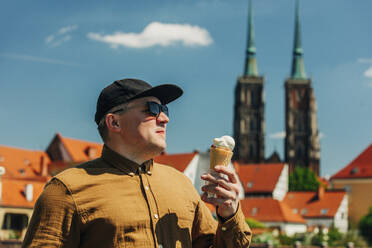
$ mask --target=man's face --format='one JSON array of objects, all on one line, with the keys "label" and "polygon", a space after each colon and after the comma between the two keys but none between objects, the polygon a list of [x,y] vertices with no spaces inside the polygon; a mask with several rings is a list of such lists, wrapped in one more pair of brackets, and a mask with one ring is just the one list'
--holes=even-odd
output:
[{"label": "man's face", "polygon": [[126,112],[120,115],[120,124],[121,130],[120,134],[125,144],[130,145],[130,146],[146,153],[152,152],[155,154],[162,152],[166,147],[166,126],[169,120],[169,118],[162,112],[157,116],[151,116],[148,112],[147,102],[156,102],[160,104],[160,100],[155,97],[145,97],[136,99],[128,103]]}]

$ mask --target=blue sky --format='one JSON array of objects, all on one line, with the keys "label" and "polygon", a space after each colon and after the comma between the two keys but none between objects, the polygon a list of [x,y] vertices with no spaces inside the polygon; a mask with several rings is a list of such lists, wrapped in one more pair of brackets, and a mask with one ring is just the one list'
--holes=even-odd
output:
[{"label": "blue sky", "polygon": [[[178,153],[207,150],[215,136],[232,135],[233,105],[233,93],[237,78],[243,71],[246,41],[248,2],[241,0],[224,1],[220,0],[100,1],[49,1],[45,0],[29,1],[15,1],[3,0],[0,12],[1,45],[0,50],[0,144],[31,149],[45,149],[57,131],[64,136],[100,142],[93,119],[97,97],[101,89],[116,79],[127,77],[141,78],[155,85],[163,83],[175,83],[181,86],[185,93],[180,100],[170,104],[170,122],[168,128],[168,153]],[[307,73],[312,79],[318,106],[318,123],[321,134],[321,175],[332,175],[348,163],[372,142],[372,119],[370,113],[372,105],[372,39],[370,11],[372,7],[372,1],[366,0],[353,1],[347,0],[309,0],[300,2],[300,12],[305,66]],[[271,154],[276,149],[283,156],[283,139],[278,138],[284,130],[284,81],[289,75],[293,42],[294,22],[294,0],[257,0],[253,2],[258,69],[265,79],[266,105],[265,109],[266,127],[266,155]]]}]

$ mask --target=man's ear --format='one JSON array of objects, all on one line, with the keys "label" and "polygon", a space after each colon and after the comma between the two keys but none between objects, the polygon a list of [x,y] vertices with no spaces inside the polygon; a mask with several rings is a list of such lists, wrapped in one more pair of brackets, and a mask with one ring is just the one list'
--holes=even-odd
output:
[{"label": "man's ear", "polygon": [[106,125],[109,130],[113,132],[119,132],[121,128],[120,129],[120,124],[119,119],[116,115],[112,114],[107,114],[105,121],[106,121]]}]

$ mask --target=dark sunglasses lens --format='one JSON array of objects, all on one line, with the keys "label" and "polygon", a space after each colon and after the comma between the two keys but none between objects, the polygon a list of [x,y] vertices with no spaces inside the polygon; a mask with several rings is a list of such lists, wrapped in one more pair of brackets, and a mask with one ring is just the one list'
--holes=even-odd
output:
[{"label": "dark sunglasses lens", "polygon": [[160,112],[159,107],[157,104],[158,103],[152,102],[148,102],[148,109],[149,113],[153,116],[157,116]]},{"label": "dark sunglasses lens", "polygon": [[160,113],[160,111],[164,113],[164,114],[168,116],[168,107],[164,105],[161,105],[155,102],[148,102],[148,109],[149,113],[153,116],[158,116]]},{"label": "dark sunglasses lens", "polygon": [[168,107],[165,105],[160,105],[162,113],[163,112],[166,116],[170,116],[168,114]]}]

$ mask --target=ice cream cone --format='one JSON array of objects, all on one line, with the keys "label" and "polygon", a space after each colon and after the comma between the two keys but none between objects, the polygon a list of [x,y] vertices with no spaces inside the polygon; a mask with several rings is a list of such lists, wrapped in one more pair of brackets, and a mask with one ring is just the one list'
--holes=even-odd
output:
[{"label": "ice cream cone", "polygon": [[228,166],[229,162],[230,163],[233,153],[233,152],[228,149],[225,149],[220,147],[216,147],[212,146],[210,149],[210,169],[214,169],[215,166],[218,165]]}]

